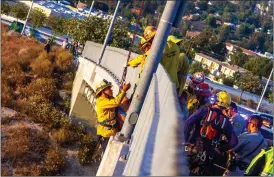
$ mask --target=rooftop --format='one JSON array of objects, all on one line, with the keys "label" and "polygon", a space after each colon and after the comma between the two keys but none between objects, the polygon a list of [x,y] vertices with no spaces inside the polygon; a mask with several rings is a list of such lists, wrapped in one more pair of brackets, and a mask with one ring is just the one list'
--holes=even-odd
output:
[{"label": "rooftop", "polygon": [[222,63],[222,67],[223,66],[232,70],[236,72],[244,73],[248,71],[247,70],[236,65],[231,65],[227,63]]},{"label": "rooftop", "polygon": [[225,43],[227,47],[231,47],[232,46],[238,48],[240,48],[243,52],[244,53],[247,55],[256,56],[258,55],[254,52],[244,48],[238,46],[228,42],[227,42]]},{"label": "rooftop", "polygon": [[202,57],[212,61],[220,65],[222,65],[222,62],[211,57],[202,53],[196,53],[196,55],[198,55]]}]

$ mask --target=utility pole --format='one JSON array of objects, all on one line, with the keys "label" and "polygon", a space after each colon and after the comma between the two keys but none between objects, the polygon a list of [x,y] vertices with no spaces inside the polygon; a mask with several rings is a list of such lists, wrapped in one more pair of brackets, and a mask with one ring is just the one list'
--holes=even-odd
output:
[{"label": "utility pole", "polygon": [[24,30],[25,30],[28,19],[33,6],[34,0],[32,0],[32,2],[29,10],[24,24],[23,28],[21,32],[22,36],[24,34]]},{"label": "utility pole", "polygon": [[136,113],[139,114],[143,105],[145,98],[147,92],[153,75],[156,71],[161,60],[163,51],[166,45],[168,35],[169,35],[170,31],[178,10],[181,2],[182,4],[185,1],[177,0],[175,1],[167,1],[166,5],[159,24],[158,29],[150,50],[146,63],[145,67],[137,87],[130,106],[123,126],[121,131],[115,136],[118,140],[122,141],[126,140],[130,138],[133,131],[134,125],[136,121],[131,121],[131,116],[134,115],[136,120]]},{"label": "utility pole", "polygon": [[91,5],[89,10],[88,17],[90,17],[90,15],[95,3],[95,0],[93,0],[92,4]]},{"label": "utility pole", "polygon": [[260,100],[256,109],[256,112],[260,111],[259,110],[259,108],[263,99],[265,93],[271,78],[272,75],[273,77],[273,70],[274,68],[272,68],[271,72],[268,79],[263,91],[262,95],[261,96]]},{"label": "utility pole", "polygon": [[107,35],[106,36],[103,46],[100,57],[97,64],[100,65],[101,61],[105,51],[106,47],[111,36],[112,29],[114,25],[114,24],[118,11],[121,1],[122,0],[119,0],[116,6],[116,8],[110,24]]}]

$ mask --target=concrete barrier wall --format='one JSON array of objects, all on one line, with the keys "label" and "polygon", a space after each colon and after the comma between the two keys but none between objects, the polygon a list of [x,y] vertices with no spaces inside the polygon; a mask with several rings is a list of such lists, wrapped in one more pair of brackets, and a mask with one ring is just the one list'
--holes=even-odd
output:
[{"label": "concrete barrier wall", "polygon": [[155,176],[162,175],[166,176],[181,175],[188,175],[188,171],[186,159],[182,146],[183,138],[183,115],[180,109],[175,86],[170,79],[163,67],[160,65],[154,75],[137,123],[134,132],[132,136],[132,140],[129,151],[129,156],[123,175],[128,176],[144,176],[151,175]]}]

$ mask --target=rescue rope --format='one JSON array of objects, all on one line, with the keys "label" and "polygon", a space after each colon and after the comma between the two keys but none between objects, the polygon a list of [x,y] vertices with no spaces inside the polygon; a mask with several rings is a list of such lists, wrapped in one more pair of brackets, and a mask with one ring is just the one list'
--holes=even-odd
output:
[{"label": "rescue rope", "polygon": [[[142,0],[141,2],[141,6],[140,11],[137,17],[135,24],[136,28],[135,29],[131,43],[131,47],[130,45],[127,61],[126,64],[128,63],[131,55],[132,49],[134,44],[135,36],[136,38],[138,24],[141,14],[143,10],[144,2],[146,0]],[[120,88],[121,88],[125,80],[127,73],[127,65],[126,65],[123,72],[122,78],[120,82]]]}]

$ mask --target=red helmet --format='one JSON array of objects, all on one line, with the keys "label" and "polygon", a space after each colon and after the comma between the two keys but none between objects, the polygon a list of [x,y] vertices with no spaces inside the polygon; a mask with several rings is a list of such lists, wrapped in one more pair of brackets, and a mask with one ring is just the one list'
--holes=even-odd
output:
[{"label": "red helmet", "polygon": [[191,79],[193,83],[199,84],[204,82],[205,78],[205,76],[203,72],[196,72],[192,77]]},{"label": "red helmet", "polygon": [[213,94],[211,92],[209,85],[206,83],[202,83],[197,85],[196,86],[194,89],[194,93],[199,96],[212,96]]}]

